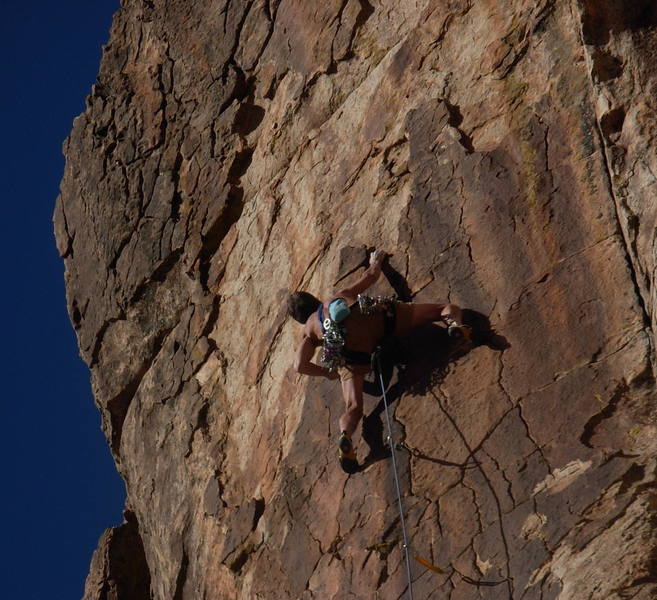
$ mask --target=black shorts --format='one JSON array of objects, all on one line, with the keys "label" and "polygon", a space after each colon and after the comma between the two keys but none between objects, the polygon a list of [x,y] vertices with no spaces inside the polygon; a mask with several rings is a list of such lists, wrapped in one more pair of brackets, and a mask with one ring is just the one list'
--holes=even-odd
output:
[{"label": "black shorts", "polygon": [[354,351],[346,349],[342,349],[342,355],[345,360],[345,365],[367,365],[371,364],[371,354],[367,352],[359,351]]},{"label": "black shorts", "polygon": [[384,313],[384,338],[392,336],[395,330],[396,324],[396,303],[393,301],[389,301],[386,305]]}]

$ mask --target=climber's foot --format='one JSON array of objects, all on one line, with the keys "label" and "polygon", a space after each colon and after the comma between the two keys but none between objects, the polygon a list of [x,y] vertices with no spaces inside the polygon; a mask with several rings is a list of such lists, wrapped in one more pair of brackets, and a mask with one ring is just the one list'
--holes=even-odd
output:
[{"label": "climber's foot", "polygon": [[465,325],[459,325],[453,324],[448,327],[448,335],[453,338],[462,340],[466,341],[470,341],[472,334],[472,330],[469,326]]},{"label": "climber's foot", "polygon": [[350,439],[346,432],[342,432],[340,436],[338,445],[339,449],[339,460],[341,468],[348,474],[354,474],[359,470],[359,466],[354,448]]}]

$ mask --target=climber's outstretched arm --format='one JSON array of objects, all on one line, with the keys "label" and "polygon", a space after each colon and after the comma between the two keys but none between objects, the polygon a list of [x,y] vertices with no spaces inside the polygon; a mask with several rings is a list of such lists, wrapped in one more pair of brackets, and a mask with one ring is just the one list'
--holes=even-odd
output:
[{"label": "climber's outstretched arm", "polygon": [[358,295],[362,293],[375,283],[379,278],[381,274],[381,265],[387,254],[379,250],[376,250],[370,254],[370,264],[359,280],[350,287],[342,289],[336,293],[336,297],[343,297],[350,301],[355,301]]}]

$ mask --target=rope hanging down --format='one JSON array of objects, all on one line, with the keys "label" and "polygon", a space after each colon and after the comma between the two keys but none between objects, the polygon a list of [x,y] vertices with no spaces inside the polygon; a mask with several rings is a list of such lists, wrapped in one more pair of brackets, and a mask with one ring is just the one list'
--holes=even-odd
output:
[{"label": "rope hanging down", "polygon": [[388,429],[388,441],[391,451],[394,479],[396,488],[402,533],[408,584],[408,596],[410,600],[413,600],[412,581],[410,565],[409,546],[404,518],[404,514],[395,455],[396,451],[396,446],[394,442],[385,388],[378,350],[375,355],[384,404],[386,418]]},{"label": "rope hanging down", "polygon": [[[402,448],[417,456],[407,445],[394,443],[387,399],[380,361],[379,348],[374,354],[381,387],[388,430],[388,442],[390,447],[392,460],[394,479],[396,488],[402,533],[408,584],[408,596],[410,600],[414,600],[412,586],[412,579],[410,565],[409,544],[406,529],[397,468],[395,453],[398,448]],[[476,580],[460,573],[455,568],[451,569],[458,574],[464,582],[479,587],[493,587],[509,581],[508,577],[499,581],[488,581]],[[436,459],[430,459],[446,466],[459,467],[463,469],[468,468],[467,464],[470,459],[474,460],[474,466],[481,467],[474,457],[470,456],[463,464],[453,463]],[[443,570],[422,558],[415,555],[415,560],[425,567],[437,573],[444,574]]]}]

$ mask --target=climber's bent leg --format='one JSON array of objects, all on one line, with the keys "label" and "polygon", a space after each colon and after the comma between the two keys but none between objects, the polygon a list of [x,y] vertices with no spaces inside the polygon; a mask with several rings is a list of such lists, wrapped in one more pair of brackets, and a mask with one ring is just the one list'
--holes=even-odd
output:
[{"label": "climber's bent leg", "polygon": [[457,306],[453,304],[425,304],[397,303],[397,322],[395,330],[395,336],[404,336],[409,334],[414,328],[435,322],[444,321],[449,325],[451,321],[458,325],[462,325],[462,310]]},{"label": "climber's bent leg", "polygon": [[343,396],[345,401],[346,409],[339,419],[340,433],[345,432],[350,438],[355,431],[359,422],[363,415],[363,389],[364,375],[352,371],[347,368],[341,372],[341,380]]},{"label": "climber's bent leg", "polygon": [[351,437],[363,415],[363,396],[364,370],[370,368],[362,366],[342,367],[340,371],[343,395],[345,400],[346,408],[339,421],[341,431],[338,443],[338,453],[340,466],[346,473],[351,474],[358,472],[359,468],[356,453],[352,444]]}]

